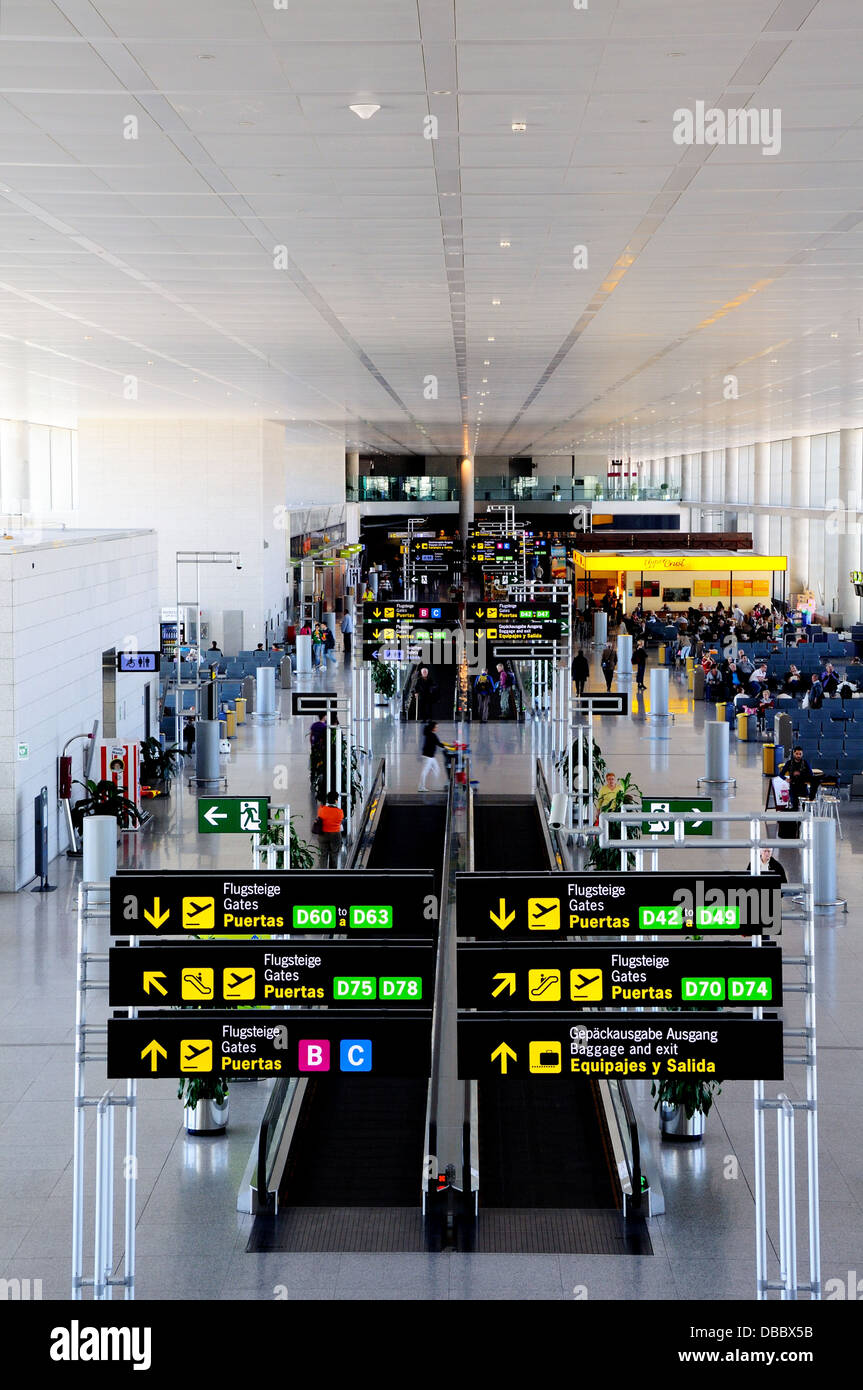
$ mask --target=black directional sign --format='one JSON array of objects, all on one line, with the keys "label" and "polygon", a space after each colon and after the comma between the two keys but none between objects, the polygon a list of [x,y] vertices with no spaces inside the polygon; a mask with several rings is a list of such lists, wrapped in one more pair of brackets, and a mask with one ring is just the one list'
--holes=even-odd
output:
[{"label": "black directional sign", "polygon": [[457,950],[458,1000],[459,1008],[518,1012],[578,1010],[581,1006],[668,1008],[684,1004],[706,1008],[776,1006],[782,1003],[782,952],[773,945],[757,950],[741,945],[621,943],[601,946],[567,940],[561,946],[476,943],[459,943]]},{"label": "black directional sign", "polygon": [[573,708],[575,713],[581,715],[597,714],[602,715],[628,715],[628,692],[585,692],[584,696],[573,696]]},{"label": "black directional sign", "polygon": [[226,1015],[191,1012],[108,1020],[108,1078],[181,1077],[203,1075],[227,1080],[264,1074],[323,1078],[348,1074],[424,1078],[430,1074],[431,1011],[373,1017],[369,1014],[307,1010],[244,1012],[239,1009]]},{"label": "black directional sign", "polygon": [[344,1007],[368,1006],[389,1013],[395,1009],[433,1006],[435,951],[434,945],[383,945],[375,941],[360,945],[329,941],[279,941],[166,944],[136,948],[115,947],[109,951],[109,1004],[135,1006],[197,1005],[217,1009],[231,1004],[280,1006],[321,1005]]},{"label": "black directional sign", "polygon": [[461,563],[461,547],[459,541],[452,537],[415,538],[410,541],[408,548],[408,561],[417,570],[434,573],[448,572]]},{"label": "black directional sign", "polygon": [[679,937],[694,934],[748,936],[777,929],[782,916],[778,876],[774,875],[751,876],[729,873],[605,873],[572,871],[541,874],[460,874],[456,875],[457,935],[482,939],[547,941],[629,935],[638,937],[675,932]]},{"label": "black directional sign", "polygon": [[362,640],[363,660],[371,660],[374,653],[380,653],[383,660],[418,659],[423,655],[420,644],[437,643],[450,647],[454,633],[460,631],[460,614],[458,604],[430,602],[425,603],[396,600],[385,603],[365,603],[363,611]]},{"label": "black directional sign", "polygon": [[458,626],[460,622],[459,605],[451,602],[431,603],[415,602],[404,600],[367,601],[362,606],[362,621],[366,627],[378,626],[385,627],[418,625],[425,627],[437,624],[448,627]]},{"label": "black directional sign", "polygon": [[310,716],[329,713],[345,701],[345,697],[335,692],[321,691],[311,692],[293,692],[291,697],[292,715]]},{"label": "black directional sign", "polygon": [[772,1020],[752,1020],[728,1015],[682,1012],[671,1014],[616,1014],[599,1012],[565,1015],[506,1016],[496,1019],[476,1014],[460,1015],[457,1024],[459,1078],[507,1077],[522,1080],[535,1076],[631,1077],[653,1080],[780,1080],[783,1076],[782,1023]]},{"label": "black directional sign", "polygon": [[489,533],[475,533],[468,537],[467,557],[468,562],[477,565],[487,572],[492,573],[511,571],[520,573],[523,567],[524,536]]},{"label": "black directional sign", "polygon": [[112,936],[194,936],[297,934],[314,937],[338,932],[358,941],[401,938],[430,939],[437,934],[438,903],[432,871],[319,871],[227,870],[219,871],[122,872],[110,881],[110,930]]},{"label": "black directional sign", "polygon": [[561,606],[547,601],[536,602],[505,601],[489,603],[467,603],[466,608],[466,623],[475,629],[477,638],[484,638],[504,654],[510,644],[561,642],[566,635],[567,628],[566,615]]}]

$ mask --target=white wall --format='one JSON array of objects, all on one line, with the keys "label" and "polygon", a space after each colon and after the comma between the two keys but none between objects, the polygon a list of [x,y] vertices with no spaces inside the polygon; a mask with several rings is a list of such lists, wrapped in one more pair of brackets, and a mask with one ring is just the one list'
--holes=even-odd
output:
[{"label": "white wall", "polygon": [[[0,551],[0,631],[5,655],[0,663],[0,717],[4,733],[0,740],[0,891],[15,891],[34,874],[34,799],[43,785],[48,787],[50,857],[68,844],[57,798],[57,760],[67,739],[102,720],[102,652],[134,641],[142,651],[158,648],[158,618],[156,588],[156,535],[150,532],[81,539],[58,532],[54,541],[41,544]],[[159,676],[117,675],[117,741],[142,738],[144,729],[143,691],[149,680],[155,710]],[[74,777],[82,777],[81,743],[74,750]],[[19,742],[30,746],[27,760],[17,758]]]},{"label": "white wall", "polygon": [[307,506],[340,504],[345,502],[345,450],[343,438],[334,437],[326,442],[311,444],[285,441],[287,504],[290,509]]},{"label": "white wall", "polygon": [[[240,551],[242,571],[231,565],[205,565],[200,568],[201,606],[211,639],[222,642],[222,611],[241,609],[244,615],[244,646],[253,647],[263,639],[266,613],[282,611],[285,603],[285,524],[285,460],[284,425],[258,420],[83,419],[79,426],[79,515],[82,525],[153,526],[158,532],[159,606],[172,607],[176,601],[176,551]],[[194,566],[181,569],[181,602],[195,599]],[[342,494],[344,490],[344,458],[340,450]]]}]

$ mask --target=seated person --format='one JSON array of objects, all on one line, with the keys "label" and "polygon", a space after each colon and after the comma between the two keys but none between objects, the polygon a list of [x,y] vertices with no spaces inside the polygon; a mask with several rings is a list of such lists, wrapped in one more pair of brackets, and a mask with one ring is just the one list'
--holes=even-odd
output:
[{"label": "seated person", "polygon": [[834,668],[831,662],[827,661],[820,677],[820,682],[826,695],[831,696],[835,694],[839,686],[839,677]]}]

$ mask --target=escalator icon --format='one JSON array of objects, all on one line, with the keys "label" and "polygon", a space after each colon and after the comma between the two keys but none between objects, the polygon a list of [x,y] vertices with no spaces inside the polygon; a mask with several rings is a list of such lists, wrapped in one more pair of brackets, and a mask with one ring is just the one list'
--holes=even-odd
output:
[{"label": "escalator icon", "polygon": [[214,983],[214,972],[212,968],[205,968],[193,969],[182,970],[181,977],[181,995],[184,1000],[210,1001],[215,998]]}]

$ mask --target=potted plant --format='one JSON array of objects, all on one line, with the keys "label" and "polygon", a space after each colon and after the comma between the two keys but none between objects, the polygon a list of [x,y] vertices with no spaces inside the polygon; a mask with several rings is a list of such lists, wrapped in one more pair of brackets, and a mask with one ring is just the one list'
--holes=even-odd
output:
[{"label": "potted plant", "polygon": [[142,784],[151,788],[160,786],[169,795],[171,779],[180,767],[179,748],[175,745],[163,748],[160,741],[153,736],[142,741],[140,748],[140,780]]},{"label": "potted plant", "polygon": [[651,1094],[655,1097],[654,1109],[659,1111],[662,1140],[677,1142],[697,1142],[703,1140],[706,1117],[712,1107],[714,1096],[721,1092],[721,1082],[714,1080],[668,1078],[651,1084]]},{"label": "potted plant", "polygon": [[371,678],[376,697],[375,704],[384,704],[395,695],[397,684],[395,669],[391,664],[378,660],[371,663]]},{"label": "potted plant", "polygon": [[71,809],[72,822],[77,834],[81,837],[84,818],[92,815],[113,816],[120,828],[126,829],[141,822],[141,815],[135,804],[124,795],[122,787],[109,780],[94,781],[87,778],[87,782],[76,782],[75,785],[84,786],[87,792],[87,796],[78,800]]},{"label": "potted plant", "polygon": [[[331,741],[330,762],[331,787],[327,787],[327,757],[325,740],[327,735],[318,738],[311,748],[310,755],[310,782],[312,793],[320,806],[325,801],[327,792],[334,789],[334,774],[336,758],[335,737],[336,730],[332,728],[327,732]],[[358,748],[351,747],[350,770],[350,778],[348,774],[347,743],[343,737],[341,744],[341,762],[342,810],[347,811],[347,794],[345,789],[350,785],[352,814],[363,795],[363,785],[358,763]]]},{"label": "potted plant", "polygon": [[221,1076],[202,1075],[181,1078],[177,1097],[183,1101],[186,1129],[188,1133],[200,1136],[210,1136],[223,1133],[227,1126],[229,1115],[228,1085]]},{"label": "potted plant", "polygon": [[314,867],[315,859],[313,847],[299,836],[292,816],[289,828],[289,853],[286,861],[285,848],[285,826],[282,820],[276,821],[271,819],[266,830],[259,833],[258,841],[259,847],[273,846],[277,849],[275,868],[308,869]]}]

